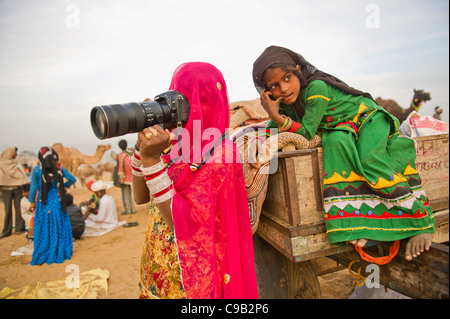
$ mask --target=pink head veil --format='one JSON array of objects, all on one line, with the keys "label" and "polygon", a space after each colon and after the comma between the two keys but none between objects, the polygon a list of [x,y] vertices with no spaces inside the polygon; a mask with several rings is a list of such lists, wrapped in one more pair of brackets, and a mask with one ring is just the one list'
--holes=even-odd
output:
[{"label": "pink head veil", "polygon": [[[177,162],[170,167],[168,172],[174,183],[175,193],[172,202],[172,213],[183,284],[188,298],[258,298],[257,290],[251,229],[242,165],[239,161],[228,161],[238,158],[238,152],[233,142],[228,139],[219,144],[210,160],[200,169],[192,171],[186,161]],[[185,126],[184,139],[189,138],[192,146],[191,154],[195,157],[210,148],[211,142],[217,140],[229,125],[229,105],[226,84],[220,71],[211,64],[200,62],[184,63],[175,70],[170,88],[183,94],[191,105],[189,119]],[[202,136],[198,142],[194,133],[196,129]],[[164,159],[167,163],[169,156],[177,156],[168,154]],[[216,132],[210,136],[207,131]]]}]

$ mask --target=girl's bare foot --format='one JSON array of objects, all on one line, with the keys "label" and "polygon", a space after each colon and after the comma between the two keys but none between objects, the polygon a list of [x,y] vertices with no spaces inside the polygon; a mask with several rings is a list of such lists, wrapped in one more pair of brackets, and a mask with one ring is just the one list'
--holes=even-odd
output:
[{"label": "girl's bare foot", "polygon": [[350,243],[357,246],[362,248],[362,247],[366,246],[365,245],[368,241],[368,239],[357,239],[359,240],[354,240],[350,241]]},{"label": "girl's bare foot", "polygon": [[409,261],[410,259],[411,261],[414,256],[414,258],[420,255],[423,251],[428,251],[431,246],[432,242],[433,234],[425,233],[424,234],[420,234],[415,236],[410,237],[406,245],[405,252],[405,259]]}]

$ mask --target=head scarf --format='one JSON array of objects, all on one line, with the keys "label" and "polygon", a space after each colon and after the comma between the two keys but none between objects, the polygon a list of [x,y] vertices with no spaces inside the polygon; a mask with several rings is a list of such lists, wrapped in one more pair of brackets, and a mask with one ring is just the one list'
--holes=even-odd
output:
[{"label": "head scarf", "polygon": [[113,182],[108,182],[100,180],[93,182],[90,186],[87,187],[93,192],[97,192],[102,190],[106,190],[112,187],[113,187]]},{"label": "head scarf", "polygon": [[[225,139],[215,148],[213,156],[199,169],[193,171],[186,162],[178,162],[169,167],[168,173],[174,183],[175,194],[172,200],[172,214],[184,289],[188,298],[257,298],[257,289],[254,262],[252,236],[242,165],[238,160],[239,154],[232,140]],[[229,126],[229,104],[226,84],[220,71],[211,64],[199,62],[183,64],[176,69],[171,82],[170,89],[182,93],[187,99],[190,105],[190,114],[182,136],[191,142],[191,153],[195,155],[203,154],[211,148],[211,142],[217,140]],[[195,130],[203,135],[199,141],[195,141]],[[165,162],[169,161],[170,154],[164,157]],[[214,132],[214,136],[209,136],[208,131]],[[179,153],[175,148],[172,152]]]},{"label": "head scarf", "polygon": [[[184,127],[181,140],[181,151],[177,145],[173,151],[177,151],[183,154],[182,160],[191,162],[200,163],[204,158],[205,154],[211,147],[221,136],[229,126],[230,118],[227,89],[224,79],[220,71],[214,67],[212,69],[210,64],[197,62],[199,63],[188,63],[180,65],[175,71],[171,81],[170,90],[174,90],[184,94],[190,105],[190,112],[188,120]],[[196,73],[201,71],[201,77]],[[172,144],[178,144],[175,139]],[[195,83],[195,88],[190,84]],[[204,146],[209,146],[208,150]]]},{"label": "head scarf", "polygon": [[0,155],[0,186],[21,186],[28,183],[26,176],[23,170],[18,166],[17,161],[13,156],[17,149],[15,146],[11,146],[2,151]]},{"label": "head scarf", "polygon": [[337,88],[348,94],[359,95],[363,95],[373,100],[370,94],[353,88],[334,76],[319,70],[304,59],[301,55],[286,48],[275,46],[269,46],[257,59],[253,65],[253,77],[254,85],[260,94],[264,87],[263,77],[264,71],[270,66],[276,63],[284,63],[294,67],[299,64],[300,69],[306,80],[306,87],[312,80],[321,80],[332,86]]},{"label": "head scarf", "polygon": [[59,197],[61,199],[61,203],[62,211],[66,212],[65,194],[66,194],[61,166],[59,162],[59,158],[57,153],[51,148],[46,146],[41,148],[39,152],[38,157],[40,164],[42,173],[41,194],[41,199],[43,204],[46,204],[48,191],[49,191],[54,180],[56,181]]}]

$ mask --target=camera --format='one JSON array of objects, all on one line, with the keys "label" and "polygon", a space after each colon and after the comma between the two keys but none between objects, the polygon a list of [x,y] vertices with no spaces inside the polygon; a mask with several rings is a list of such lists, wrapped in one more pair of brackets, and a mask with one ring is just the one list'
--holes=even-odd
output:
[{"label": "camera", "polygon": [[169,91],[155,96],[154,101],[134,102],[130,103],[95,106],[91,111],[90,118],[93,131],[97,138],[104,139],[120,136],[130,133],[135,133],[139,132],[145,128],[155,125],[159,125],[164,129],[170,129],[175,127],[183,122],[187,122],[189,116],[190,106],[185,96],[179,92],[175,91]]}]

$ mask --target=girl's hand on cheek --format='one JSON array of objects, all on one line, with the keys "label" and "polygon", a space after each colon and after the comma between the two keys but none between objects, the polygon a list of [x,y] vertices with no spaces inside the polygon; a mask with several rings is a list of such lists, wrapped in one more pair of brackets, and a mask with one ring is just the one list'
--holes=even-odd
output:
[{"label": "girl's hand on cheek", "polygon": [[270,117],[270,118],[276,122],[278,121],[280,117],[279,112],[279,106],[283,98],[282,96],[275,100],[272,99],[272,94],[271,92],[264,89],[261,93],[260,98],[261,104],[266,111]]}]

